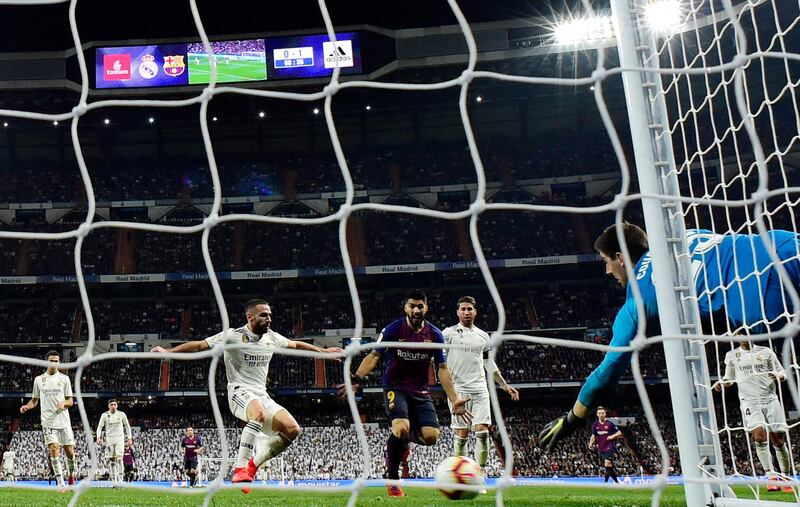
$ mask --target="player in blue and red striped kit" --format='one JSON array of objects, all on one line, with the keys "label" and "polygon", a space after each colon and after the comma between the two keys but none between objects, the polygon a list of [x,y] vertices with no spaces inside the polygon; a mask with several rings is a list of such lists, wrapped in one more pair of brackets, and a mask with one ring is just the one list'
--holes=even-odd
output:
[{"label": "player in blue and red striped kit", "polygon": [[[399,480],[399,465],[408,449],[409,442],[428,446],[436,444],[440,433],[438,420],[429,390],[429,371],[432,360],[437,367],[439,380],[453,406],[452,414],[463,415],[470,421],[473,415],[464,407],[470,399],[459,399],[442,349],[400,348],[375,349],[363,359],[355,374],[351,374],[354,389],[358,389],[364,382],[365,377],[376,368],[382,358],[384,362],[383,383],[384,401],[391,428],[386,450],[387,479]],[[404,302],[405,317],[392,322],[384,328],[378,338],[378,342],[444,343],[444,338],[440,330],[424,319],[428,309],[425,293],[418,290],[408,294]],[[387,485],[390,496],[406,496],[400,487]]]},{"label": "player in blue and red striped kit", "polygon": [[181,441],[181,447],[184,448],[184,469],[190,480],[189,487],[195,487],[199,465],[197,456],[203,452],[203,443],[200,436],[194,434],[194,430],[191,426],[186,428],[186,435]]},{"label": "player in blue and red striped kit", "polygon": [[606,418],[606,411],[605,407],[599,406],[596,411],[598,420],[592,424],[591,431],[591,436],[588,445],[589,449],[593,449],[596,445],[599,456],[603,461],[603,465],[605,469],[604,478],[604,482],[608,482],[609,478],[618,483],[616,472],[613,464],[613,460],[616,449],[615,440],[623,434],[613,422]]}]

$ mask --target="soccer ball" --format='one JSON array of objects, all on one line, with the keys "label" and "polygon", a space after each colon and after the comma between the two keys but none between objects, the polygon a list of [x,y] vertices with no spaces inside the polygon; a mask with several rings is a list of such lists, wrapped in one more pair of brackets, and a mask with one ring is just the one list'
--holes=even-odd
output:
[{"label": "soccer ball", "polygon": [[463,500],[475,498],[479,493],[477,490],[466,490],[458,489],[456,485],[460,484],[478,486],[484,485],[483,474],[480,467],[472,459],[462,456],[447,457],[437,467],[435,475],[435,479],[440,491],[448,498],[452,500]]}]

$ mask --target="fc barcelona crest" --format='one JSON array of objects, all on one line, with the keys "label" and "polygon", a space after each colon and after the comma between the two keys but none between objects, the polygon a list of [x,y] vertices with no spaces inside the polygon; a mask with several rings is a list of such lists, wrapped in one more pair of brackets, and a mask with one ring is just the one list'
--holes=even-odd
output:
[{"label": "fc barcelona crest", "polygon": [[164,56],[164,62],[163,67],[164,71],[168,76],[175,77],[182,75],[186,69],[186,65],[184,59],[184,55],[173,55],[169,56]]}]

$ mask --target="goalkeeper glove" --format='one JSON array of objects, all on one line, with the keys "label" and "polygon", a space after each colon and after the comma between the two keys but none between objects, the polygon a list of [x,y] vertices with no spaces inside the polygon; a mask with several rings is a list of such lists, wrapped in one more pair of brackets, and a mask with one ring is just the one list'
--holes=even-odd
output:
[{"label": "goalkeeper glove", "polygon": [[583,425],[584,419],[577,417],[571,409],[568,413],[548,423],[539,434],[539,446],[544,448],[548,453],[553,449],[556,443],[564,439],[573,433],[579,427]]}]

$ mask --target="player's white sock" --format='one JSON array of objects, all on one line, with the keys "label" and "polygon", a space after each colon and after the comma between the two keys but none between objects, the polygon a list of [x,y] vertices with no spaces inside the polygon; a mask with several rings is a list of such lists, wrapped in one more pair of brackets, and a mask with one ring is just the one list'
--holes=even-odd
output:
[{"label": "player's white sock", "polygon": [[67,456],[66,458],[67,468],[67,476],[70,477],[74,477],[75,469],[75,463],[74,458],[75,457],[71,458]]},{"label": "player's white sock", "polygon": [[238,458],[235,466],[238,468],[246,466],[249,459],[253,456],[254,448],[254,442],[261,430],[262,425],[256,421],[250,421],[243,429],[241,434]]},{"label": "player's white sock", "polygon": [[784,441],[783,445],[779,447],[774,447],[777,455],[779,466],[781,473],[786,474],[791,474],[791,469],[790,465],[791,457],[790,451],[787,443]]},{"label": "player's white sock", "polygon": [[115,483],[118,481],[118,476],[117,478],[118,472],[117,463],[116,459],[112,458],[111,459],[109,464],[110,470],[110,480]]},{"label": "player's white sock", "polygon": [[64,480],[62,466],[59,457],[55,457],[51,456],[50,458],[53,471],[58,485],[60,486],[64,486]]},{"label": "player's white sock", "polygon": [[267,461],[273,458],[285,450],[285,449],[292,444],[292,440],[282,433],[280,432],[267,439],[264,445],[263,445],[256,450],[253,460],[256,466],[260,466]]},{"label": "player's white sock", "polygon": [[464,450],[468,441],[468,438],[464,438],[456,435],[454,438],[454,456],[460,456],[464,455]]},{"label": "player's white sock", "polygon": [[476,442],[474,452],[475,460],[480,467],[484,468],[487,462],[488,458],[489,434],[489,430],[482,430],[480,431],[476,431]]},{"label": "player's white sock", "polygon": [[766,442],[756,442],[755,445],[757,457],[764,471],[764,473],[768,475],[774,472],[772,465],[771,454],[770,455],[769,444]]}]

